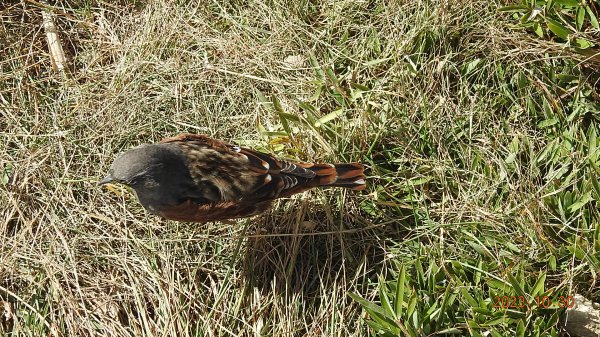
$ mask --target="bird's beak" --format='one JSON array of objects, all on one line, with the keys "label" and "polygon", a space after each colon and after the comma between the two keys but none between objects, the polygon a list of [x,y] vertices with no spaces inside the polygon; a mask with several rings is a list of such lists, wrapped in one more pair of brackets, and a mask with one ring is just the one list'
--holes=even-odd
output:
[{"label": "bird's beak", "polygon": [[97,186],[105,185],[106,184],[114,181],[114,179],[110,174],[108,175],[97,183]]}]

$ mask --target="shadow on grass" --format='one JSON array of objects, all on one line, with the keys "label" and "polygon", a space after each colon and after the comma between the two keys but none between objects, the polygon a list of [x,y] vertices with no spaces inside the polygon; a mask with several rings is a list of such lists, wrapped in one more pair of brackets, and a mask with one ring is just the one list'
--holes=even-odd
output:
[{"label": "shadow on grass", "polygon": [[304,301],[304,310],[313,310],[317,312],[324,302],[337,301],[329,297],[337,293],[338,301],[348,303],[347,293],[365,290],[368,284],[376,280],[386,261],[387,249],[386,245],[393,240],[398,240],[407,235],[406,230],[400,230],[399,222],[389,221],[380,225],[374,224],[362,216],[358,208],[341,212],[334,212],[325,204],[312,202],[299,207],[291,206],[291,213],[262,215],[254,221],[256,234],[251,237],[246,244],[242,266],[244,282],[251,289],[257,289],[262,294],[272,294],[289,298],[298,298]]}]

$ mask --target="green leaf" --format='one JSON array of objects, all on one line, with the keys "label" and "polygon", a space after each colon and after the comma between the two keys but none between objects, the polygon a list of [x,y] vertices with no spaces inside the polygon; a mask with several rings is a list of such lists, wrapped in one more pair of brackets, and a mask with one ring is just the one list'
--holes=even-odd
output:
[{"label": "green leaf", "polygon": [[514,136],[512,140],[510,144],[509,143],[509,148],[510,152],[514,153],[518,153],[520,141],[518,136]]},{"label": "green leaf", "polygon": [[[426,286],[424,272],[420,256],[418,256],[415,262],[415,266],[416,274],[417,281],[420,288],[425,288]],[[421,254],[421,253],[422,252],[418,253]]]},{"label": "green leaf", "polygon": [[314,125],[315,127],[319,127],[343,115],[344,113],[344,108],[340,108],[320,118],[316,121]]},{"label": "green leaf", "polygon": [[[556,271],[557,265],[557,260],[555,256],[553,255],[551,255],[548,260],[548,264],[550,268],[551,271]],[[600,228],[599,226],[598,228]]]},{"label": "green leaf", "polygon": [[392,59],[392,57],[388,57],[388,58],[377,59],[369,61],[365,63],[365,66],[371,66],[375,65],[388,61]]},{"label": "green leaf", "polygon": [[531,296],[535,296],[540,295],[544,293],[544,288],[546,277],[546,273],[542,271],[539,276],[531,292]]},{"label": "green leaf", "polygon": [[368,91],[372,90],[370,88],[366,86],[355,82],[351,82],[350,85],[352,88],[359,89],[363,91]]},{"label": "green leaf", "polygon": [[263,126],[262,129],[259,125],[259,131],[262,135],[270,137],[289,137],[289,134],[285,132],[279,131],[266,131]]},{"label": "green leaf", "polygon": [[467,63],[462,67],[461,72],[463,75],[467,75],[474,71],[478,66],[482,60],[478,58]]},{"label": "green leaf", "polygon": [[521,249],[516,245],[510,242],[506,242],[506,247],[514,252],[519,253],[521,253]]},{"label": "green leaf", "polygon": [[493,328],[492,327],[491,332],[492,337],[503,337],[501,333],[500,335],[499,331],[498,333],[497,330]]},{"label": "green leaf", "polygon": [[340,85],[339,79],[337,77],[332,68],[328,67],[327,69],[326,67],[325,73],[329,79],[333,84],[334,90],[338,93],[343,96],[346,96],[346,93]]},{"label": "green leaf", "polygon": [[525,5],[514,5],[510,6],[505,6],[500,8],[499,11],[504,12],[512,12],[525,13],[529,11],[529,7]]},{"label": "green leaf", "polygon": [[[597,200],[600,200],[600,184],[593,173],[592,175],[591,173],[590,178],[591,182],[595,192],[596,192],[596,196]],[[600,226],[599,227],[600,229]]]},{"label": "green leaf", "polygon": [[486,280],[486,281],[490,287],[491,287],[497,290],[498,292],[503,293],[507,293],[510,291],[511,287],[510,288],[510,283],[503,280],[493,279],[495,278],[490,278]]},{"label": "green leaf", "polygon": [[463,334],[464,332],[463,330],[456,328],[449,328],[442,330],[435,333],[432,335],[440,335],[457,334]]},{"label": "green leaf", "polygon": [[309,103],[310,102],[299,101],[298,103],[301,108],[306,111],[311,113],[315,113],[317,110],[314,106]]},{"label": "green leaf", "polygon": [[5,185],[9,183],[14,168],[12,167],[14,166],[9,163],[7,164],[5,164],[2,170],[2,176],[0,182],[0,184]]},{"label": "green leaf", "polygon": [[522,311],[511,309],[507,309],[504,313],[506,316],[514,319],[525,319],[526,317],[526,313]]},{"label": "green leaf", "polygon": [[407,317],[409,317],[413,315],[415,308],[417,304],[417,297],[416,293],[412,293],[414,294],[412,295],[407,309]]},{"label": "green leaf", "polygon": [[404,300],[405,284],[405,277],[406,279],[405,271],[405,267],[402,265],[400,269],[399,274],[397,279],[395,299],[395,313],[397,318],[402,318],[402,312]]},{"label": "green leaf", "polygon": [[594,44],[591,42],[585,39],[581,38],[577,38],[576,37],[575,42],[578,48],[583,49],[587,49],[593,46]]},{"label": "green leaf", "polygon": [[509,322],[508,318],[504,316],[500,316],[500,317],[493,318],[489,320],[484,323],[484,326],[492,326],[496,325],[505,324]]},{"label": "green leaf", "polygon": [[569,209],[572,213],[577,211],[584,206],[589,202],[592,200],[591,192],[593,191],[589,190],[578,200],[572,204],[570,205]]},{"label": "green leaf", "polygon": [[391,303],[388,296],[384,278],[381,274],[380,276],[380,280],[378,290],[381,303],[383,309],[392,317],[396,318],[395,313],[392,309]]},{"label": "green leaf", "polygon": [[525,335],[525,326],[523,320],[519,320],[517,324],[516,332],[516,336],[519,337],[524,337]]},{"label": "green leaf", "polygon": [[536,34],[537,35],[542,38],[544,37],[544,31],[542,27],[539,23],[540,22],[535,22],[533,26],[533,29]]},{"label": "green leaf", "polygon": [[325,75],[316,57],[312,51],[310,53],[309,61],[311,65],[312,68],[315,69],[316,74],[318,79],[323,80],[325,77]]},{"label": "green leaf", "polygon": [[283,127],[287,134],[285,135],[287,136],[291,135],[291,130],[287,121],[285,118],[281,118],[282,114],[284,115],[287,113],[285,113],[281,104],[277,97],[273,95],[271,98],[272,98],[272,102],[275,109],[279,116]]},{"label": "green leaf", "polygon": [[372,320],[366,320],[367,325],[374,331],[381,332],[383,333],[385,329],[385,327],[376,322]]},{"label": "green leaf", "polygon": [[[579,76],[576,76],[568,74],[556,74],[556,77],[562,82],[569,83],[578,82],[579,80]],[[546,104],[546,101],[545,102]]]},{"label": "green leaf", "polygon": [[319,85],[315,90],[314,94],[309,98],[309,101],[317,101],[320,97],[323,90],[323,85]]},{"label": "green leaf", "polygon": [[566,248],[569,250],[570,254],[574,255],[576,259],[581,260],[583,260],[586,254],[582,249],[577,243],[574,243]]},{"label": "green leaf", "polygon": [[592,126],[591,126],[588,132],[588,156],[590,160],[595,161],[595,157],[599,155],[598,152],[597,137],[596,128]]},{"label": "green leaf", "polygon": [[460,287],[460,291],[463,297],[468,303],[470,307],[474,308],[479,306],[479,303],[469,293],[467,288],[465,287]]},{"label": "green leaf", "polygon": [[279,117],[284,119],[296,122],[300,122],[300,120],[298,116],[288,113],[282,112],[278,112]]},{"label": "green leaf", "polygon": [[408,186],[417,186],[422,185],[432,180],[434,178],[430,176],[425,176],[427,177],[416,178],[408,180],[404,183]]},{"label": "green leaf", "polygon": [[420,322],[423,323],[423,322],[432,321],[434,320],[440,310],[438,307],[439,302],[435,301],[431,306],[425,313],[422,318]]},{"label": "green leaf", "polygon": [[576,18],[576,22],[577,28],[580,32],[583,26],[585,15],[586,12],[584,7],[583,6],[579,6],[577,9]]},{"label": "green leaf", "polygon": [[510,283],[513,289],[517,296],[521,296],[526,297],[526,295],[519,282],[510,272],[507,276]]},{"label": "green leaf", "polygon": [[478,253],[481,255],[485,255],[489,256],[489,254],[483,246],[475,242],[469,240],[465,241]]},{"label": "green leaf", "polygon": [[267,99],[263,93],[260,90],[256,89],[255,88],[255,92],[260,102],[266,104],[271,104],[271,101]]},{"label": "green leaf", "polygon": [[[453,261],[450,261],[452,268],[449,268],[448,272],[459,277],[462,280],[467,280],[469,279],[461,262],[455,260],[451,260]],[[478,245],[481,250],[479,253],[483,255],[484,254],[489,255],[486,248],[480,245]],[[472,237],[477,241],[479,241],[473,235]],[[467,242],[471,244],[470,240]],[[476,248],[472,246],[474,249]]]},{"label": "green leaf", "polygon": [[590,23],[594,28],[599,29],[600,27],[598,20],[591,8],[590,6],[586,6],[585,8],[587,12],[590,19]]},{"label": "green leaf", "polygon": [[390,330],[399,332],[399,328],[396,322],[380,307],[371,302],[366,300],[358,295],[351,293],[347,293],[351,298],[360,304],[363,308],[371,317],[374,320],[382,326]]},{"label": "green leaf", "polygon": [[481,258],[478,260],[477,267],[473,273],[473,283],[478,286],[481,280],[483,264],[483,260]]},{"label": "green leaf", "polygon": [[348,293],[348,294],[353,300],[357,302],[366,310],[368,309],[369,311],[381,314],[381,315],[385,315],[385,313],[382,309],[382,308],[356,294],[352,293]]},{"label": "green leaf", "polygon": [[439,315],[437,318],[437,322],[441,325],[445,324],[444,323],[444,319],[447,314],[447,307],[452,307],[453,303],[456,298],[456,293],[452,292],[453,287],[451,286],[447,286],[446,289],[442,303],[440,307]]},{"label": "green leaf", "polygon": [[572,32],[566,28],[560,23],[557,21],[550,18],[546,18],[547,24],[549,29],[555,34],[559,37],[567,41],[569,34]]}]

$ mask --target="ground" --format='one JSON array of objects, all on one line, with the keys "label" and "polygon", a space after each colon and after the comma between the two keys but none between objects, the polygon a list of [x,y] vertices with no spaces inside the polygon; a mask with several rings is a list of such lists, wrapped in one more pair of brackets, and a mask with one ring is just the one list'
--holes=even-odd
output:
[{"label": "ground", "polygon": [[[29,0],[2,2],[0,16],[0,297],[4,307],[0,336],[427,336],[434,333],[473,336],[559,336],[569,300],[576,292],[596,301],[599,295],[600,201],[600,112],[597,1],[330,1],[132,1],[68,0],[45,3]],[[360,193],[334,188],[312,191],[278,202],[264,215],[229,223],[178,223],[147,214],[129,190],[118,186],[96,187],[117,154],[128,148],[185,132],[200,133],[293,160],[325,162],[362,161],[368,168],[368,189]],[[51,13],[67,59],[67,69],[56,69],[42,24],[42,12]]]}]

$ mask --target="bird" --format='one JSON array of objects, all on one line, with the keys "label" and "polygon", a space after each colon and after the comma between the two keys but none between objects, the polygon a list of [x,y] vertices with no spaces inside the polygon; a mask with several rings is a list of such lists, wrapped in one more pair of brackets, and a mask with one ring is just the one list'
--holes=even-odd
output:
[{"label": "bird", "polygon": [[143,144],[122,153],[114,160],[106,177],[98,182],[98,185],[113,183],[123,184],[130,187],[143,207],[151,213],[166,219],[184,222],[195,222],[226,221],[253,216],[268,210],[275,199],[287,197],[315,187],[342,187],[357,191],[366,189],[366,178],[362,163],[319,164],[295,162],[279,159],[271,155],[218,140],[203,134],[181,134],[174,137],[166,138],[157,143]]}]

